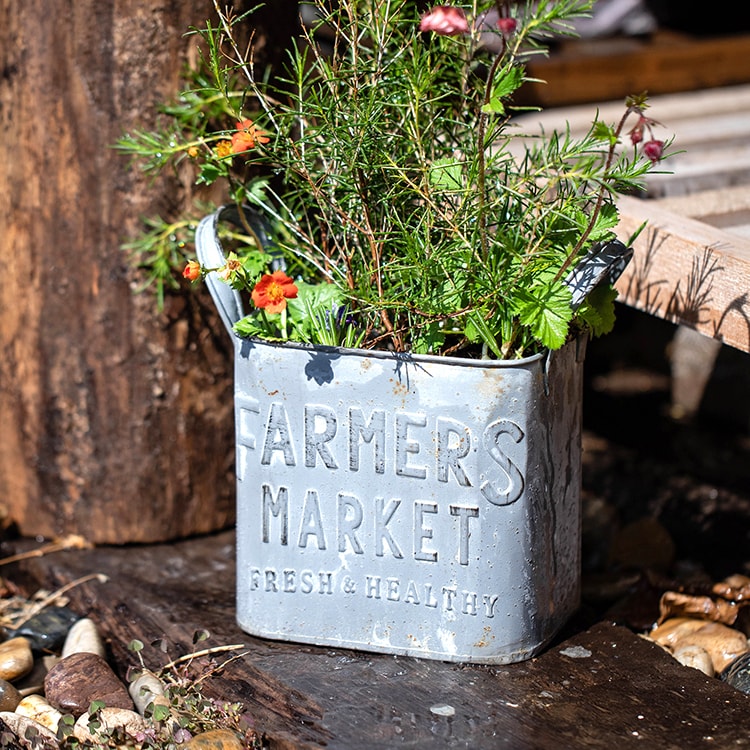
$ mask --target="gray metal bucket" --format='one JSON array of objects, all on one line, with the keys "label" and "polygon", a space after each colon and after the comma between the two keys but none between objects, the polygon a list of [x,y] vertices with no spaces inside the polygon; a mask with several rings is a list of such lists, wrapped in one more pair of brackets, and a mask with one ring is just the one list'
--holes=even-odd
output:
[{"label": "gray metal bucket", "polygon": [[[237,620],[249,634],[268,638],[445,660],[500,664],[528,659],[544,647],[578,606],[580,574],[580,437],[582,368],[585,340],[574,341],[558,351],[512,361],[483,361],[270,343],[240,338],[232,332],[235,349],[235,410],[237,445]],[[215,230],[218,213],[202,222],[196,239],[202,264],[215,268],[223,262]],[[210,289],[228,330],[243,313],[239,298],[227,285],[209,276]]]}]

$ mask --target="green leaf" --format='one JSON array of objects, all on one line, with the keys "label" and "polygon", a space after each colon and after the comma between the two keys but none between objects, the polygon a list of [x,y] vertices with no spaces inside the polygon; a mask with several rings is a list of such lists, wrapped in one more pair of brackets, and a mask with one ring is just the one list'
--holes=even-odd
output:
[{"label": "green leaf", "polygon": [[567,339],[569,324],[573,316],[571,305],[572,293],[562,282],[547,282],[533,287],[525,292],[519,290],[518,313],[520,322],[531,330],[533,336],[544,346],[550,349],[556,349],[561,347]]},{"label": "green leaf", "polygon": [[598,120],[593,124],[592,131],[592,135],[597,139],[613,145],[617,143],[617,137],[614,128],[610,125],[602,121]]},{"label": "green leaf", "polygon": [[151,717],[155,722],[160,722],[165,720],[169,717],[170,713],[170,707],[166,705],[152,703],[148,705],[153,707]]},{"label": "green leaf", "polygon": [[585,301],[579,308],[576,316],[581,319],[591,331],[594,336],[600,336],[611,332],[615,323],[615,307],[614,303],[618,295],[617,289],[609,285],[601,285],[593,290],[587,297]]},{"label": "green leaf", "polygon": [[450,191],[458,191],[463,189],[462,168],[461,162],[448,158],[436,160],[430,167],[429,178],[431,186],[439,190]]},{"label": "green leaf", "polygon": [[226,164],[219,164],[209,161],[202,163],[198,177],[196,179],[196,184],[201,185],[199,184],[211,185],[218,179],[227,176],[228,172]]},{"label": "green leaf", "polygon": [[588,238],[589,242],[593,243],[611,239],[610,234],[619,222],[619,213],[617,207],[611,204],[602,205]]},{"label": "green leaf", "polygon": [[256,310],[235,323],[233,329],[240,337],[259,337],[266,338],[270,340],[281,340],[281,332],[278,325],[273,326],[271,322],[263,316],[262,311]]},{"label": "green leaf", "polygon": [[478,311],[472,311],[467,317],[467,322],[465,334],[470,341],[480,341],[487,346],[498,359],[502,359],[503,357],[494,333],[485,320]]},{"label": "green leaf", "polygon": [[438,351],[445,341],[446,336],[444,327],[438,322],[433,322],[419,328],[413,335],[413,342],[412,349],[414,353],[421,354],[429,354]]}]

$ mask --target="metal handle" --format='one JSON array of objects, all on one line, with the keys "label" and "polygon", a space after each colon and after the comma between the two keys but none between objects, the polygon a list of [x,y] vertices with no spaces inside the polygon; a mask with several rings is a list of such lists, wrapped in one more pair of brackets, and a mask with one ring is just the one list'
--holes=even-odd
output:
[{"label": "metal handle", "polygon": [[[239,209],[236,205],[228,205],[220,208],[215,212],[201,220],[196,230],[195,237],[196,254],[202,267],[219,268],[225,264],[226,258],[218,236],[218,222],[224,220],[229,221],[239,227],[250,225],[264,249],[270,244],[261,214],[249,207],[242,207],[242,218]],[[207,286],[223,322],[229,333],[233,335],[233,326],[245,315],[241,295],[218,276],[213,270],[205,278]]]},{"label": "metal handle", "polygon": [[565,283],[572,291],[571,307],[575,310],[582,304],[585,299],[595,288],[604,283],[613,284],[620,276],[630,261],[633,255],[633,249],[626,247],[619,239],[606,243],[599,243],[593,246],[566,278]]}]

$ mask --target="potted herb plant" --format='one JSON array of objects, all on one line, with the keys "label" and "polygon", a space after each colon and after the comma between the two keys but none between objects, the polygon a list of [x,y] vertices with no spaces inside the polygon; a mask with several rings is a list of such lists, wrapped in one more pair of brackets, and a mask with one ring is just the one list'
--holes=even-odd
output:
[{"label": "potted herb plant", "polygon": [[[614,324],[614,279],[630,254],[616,238],[618,193],[635,189],[664,152],[641,96],[627,100],[620,123],[595,122],[582,139],[565,132],[523,141],[513,124],[514,95],[525,81],[524,62],[591,8],[588,0],[524,3],[478,0],[420,11],[410,0],[316,0],[305,8],[308,21],[282,72],[258,70],[253,53],[238,42],[237,30],[252,25],[252,13],[234,19],[216,5],[218,21],[202,30],[207,64],[167,112],[172,121],[163,131],[133,133],[118,146],[156,170],[175,159],[192,163],[198,184],[226,186],[227,204],[200,221],[195,234],[197,257],[186,257],[185,279],[206,281],[236,347],[238,621],[247,631],[260,636],[449,660],[501,663],[528,658],[545,645],[577,606],[579,594],[581,372],[586,336],[606,333]],[[158,287],[166,285],[176,248],[175,229],[156,228],[139,241]]]}]

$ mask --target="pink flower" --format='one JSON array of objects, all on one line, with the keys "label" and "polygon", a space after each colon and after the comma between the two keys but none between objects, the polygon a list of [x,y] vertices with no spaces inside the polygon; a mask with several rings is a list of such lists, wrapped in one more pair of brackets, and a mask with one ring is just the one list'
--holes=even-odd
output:
[{"label": "pink flower", "polygon": [[659,161],[662,157],[664,146],[664,142],[659,140],[652,139],[645,143],[643,145],[642,149],[645,156],[653,162]]},{"label": "pink flower", "polygon": [[445,5],[435,6],[435,7],[424,15],[422,17],[420,23],[419,30],[423,32],[431,31],[441,35],[446,35],[451,36],[469,33],[469,26],[463,9]]}]

